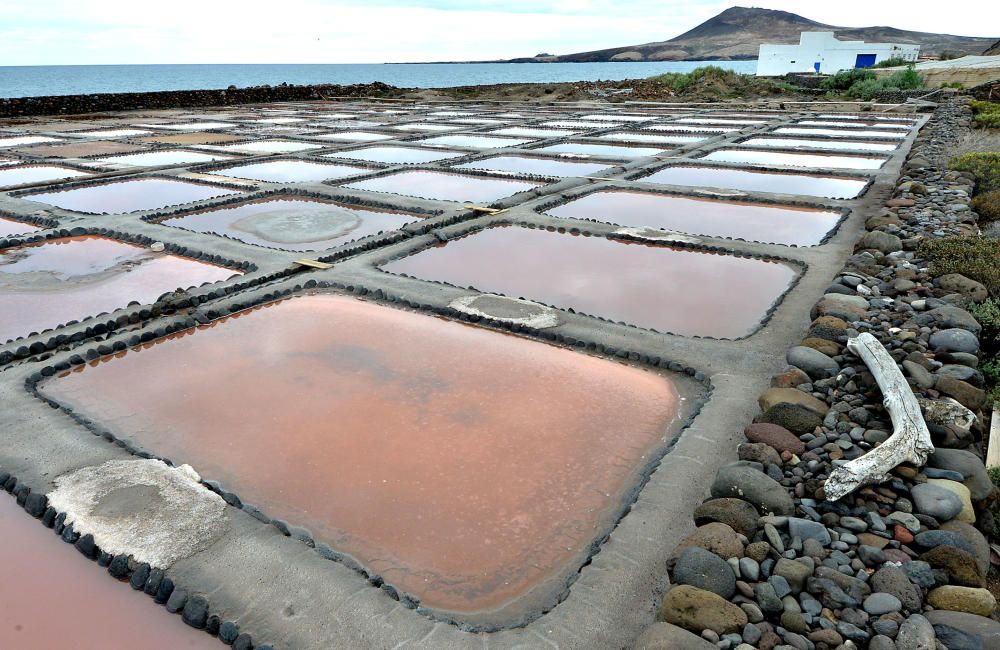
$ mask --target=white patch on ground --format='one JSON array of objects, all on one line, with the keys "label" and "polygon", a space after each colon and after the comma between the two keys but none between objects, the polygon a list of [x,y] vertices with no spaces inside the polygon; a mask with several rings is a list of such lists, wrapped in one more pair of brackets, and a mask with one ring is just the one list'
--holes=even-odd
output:
[{"label": "white patch on ground", "polygon": [[641,228],[627,227],[616,230],[615,234],[628,236],[651,241],[689,243],[697,244],[703,241],[699,238],[671,231],[653,229],[651,228]]},{"label": "white patch on ground", "polygon": [[55,479],[56,488],[47,495],[50,505],[58,511],[67,513],[66,524],[72,523],[75,531],[81,534],[92,534],[97,545],[104,551],[114,555],[125,554],[159,568],[166,568],[179,559],[189,556],[213,543],[226,529],[224,500],[200,484],[198,475],[188,464],[173,469],[158,459],[111,460],[98,466],[89,466],[63,475]]},{"label": "white patch on ground", "polygon": [[724,197],[744,197],[749,195],[746,192],[738,191],[715,191],[703,188],[699,188],[699,193],[704,194],[715,196]]},{"label": "white patch on ground", "polygon": [[258,181],[254,181],[204,173],[192,172],[185,172],[177,174],[177,178],[205,181],[217,183],[224,183],[230,185],[235,185],[245,187],[255,187]]},{"label": "white patch on ground", "polygon": [[479,295],[457,298],[448,305],[452,308],[466,314],[475,315],[498,321],[523,325],[537,329],[542,329],[557,326],[559,322],[557,311],[544,305],[529,301],[493,294],[483,294]]},{"label": "white patch on ground", "polygon": [[302,244],[331,239],[350,233],[361,223],[361,219],[354,211],[331,205],[325,205],[319,208],[307,209],[279,208],[255,213],[233,222],[231,226],[241,231],[256,235],[269,241],[282,244]]}]

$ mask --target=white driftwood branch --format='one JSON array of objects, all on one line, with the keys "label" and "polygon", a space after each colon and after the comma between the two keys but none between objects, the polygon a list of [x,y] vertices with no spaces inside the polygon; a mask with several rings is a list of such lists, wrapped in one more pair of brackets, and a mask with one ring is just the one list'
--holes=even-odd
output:
[{"label": "white driftwood branch", "polygon": [[917,466],[924,465],[929,454],[934,452],[934,447],[918,403],[897,365],[883,345],[870,333],[864,333],[848,340],[847,349],[862,359],[876,380],[883,395],[883,403],[890,416],[895,432],[879,446],[860,457],[834,469],[825,483],[824,491],[827,500],[837,500],[863,485],[887,481],[887,473],[904,461]]}]

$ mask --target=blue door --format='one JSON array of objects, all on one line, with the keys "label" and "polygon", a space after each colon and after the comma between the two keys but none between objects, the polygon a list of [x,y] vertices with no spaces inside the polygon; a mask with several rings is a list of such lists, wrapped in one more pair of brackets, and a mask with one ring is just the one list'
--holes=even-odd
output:
[{"label": "blue door", "polygon": [[867,68],[873,66],[875,63],[876,58],[876,54],[858,54],[856,58],[855,68]]}]

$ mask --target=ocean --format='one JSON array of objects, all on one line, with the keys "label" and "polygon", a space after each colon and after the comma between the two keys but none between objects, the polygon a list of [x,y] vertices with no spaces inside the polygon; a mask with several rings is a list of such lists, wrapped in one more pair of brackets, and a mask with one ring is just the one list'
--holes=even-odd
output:
[{"label": "ocean", "polygon": [[565,82],[588,80],[616,80],[647,77],[668,72],[688,72],[702,65],[716,65],[743,73],[755,73],[756,60],[744,61],[662,62],[421,64],[216,64],[26,66],[0,66],[0,98],[35,96],[226,88],[231,85],[242,87],[260,85],[333,83],[338,84],[366,83],[380,81],[394,86],[426,88],[504,83]]}]

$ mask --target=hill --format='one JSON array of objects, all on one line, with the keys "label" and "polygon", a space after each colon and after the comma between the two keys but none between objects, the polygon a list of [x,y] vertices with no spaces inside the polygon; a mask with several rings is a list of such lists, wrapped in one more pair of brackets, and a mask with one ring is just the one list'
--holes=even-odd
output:
[{"label": "hill", "polygon": [[872,42],[914,43],[921,45],[921,55],[938,55],[945,53],[957,56],[982,53],[997,42],[997,37],[983,38],[909,31],[883,26],[854,28],[826,25],[789,12],[758,8],[732,7],[679,36],[665,41],[563,55],[549,55],[510,60],[515,62],[677,61],[682,60],[735,60],[756,58],[760,43],[798,43],[801,31],[833,31],[840,40],[861,40]]}]

